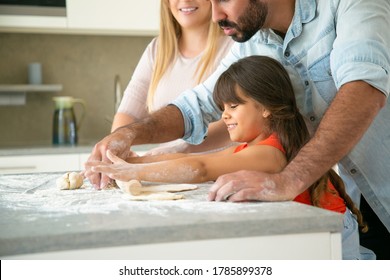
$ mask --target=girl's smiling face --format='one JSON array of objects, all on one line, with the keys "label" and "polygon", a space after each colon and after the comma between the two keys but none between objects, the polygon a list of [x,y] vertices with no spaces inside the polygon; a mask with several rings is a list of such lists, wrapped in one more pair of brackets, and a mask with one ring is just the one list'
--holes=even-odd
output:
[{"label": "girl's smiling face", "polygon": [[243,103],[224,103],[224,110],[222,114],[222,118],[227,126],[230,137],[231,140],[235,142],[245,142],[249,145],[256,144],[270,135],[269,120],[270,112],[261,104],[251,98],[247,97],[239,86],[236,86],[236,92],[238,97],[244,101]]}]

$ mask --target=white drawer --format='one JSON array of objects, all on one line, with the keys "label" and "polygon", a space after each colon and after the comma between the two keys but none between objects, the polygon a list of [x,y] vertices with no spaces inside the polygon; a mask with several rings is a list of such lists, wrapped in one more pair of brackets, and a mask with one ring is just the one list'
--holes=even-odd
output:
[{"label": "white drawer", "polygon": [[80,156],[77,154],[57,154],[53,155],[34,155],[12,156],[4,156],[0,157],[0,174],[30,173],[43,172],[63,172],[76,170],[80,170],[79,160]]}]

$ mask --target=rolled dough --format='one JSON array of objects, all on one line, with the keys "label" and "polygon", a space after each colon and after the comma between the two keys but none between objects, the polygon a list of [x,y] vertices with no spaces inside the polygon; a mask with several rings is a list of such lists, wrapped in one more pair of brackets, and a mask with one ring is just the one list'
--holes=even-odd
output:
[{"label": "rolled dough", "polygon": [[125,198],[132,200],[172,200],[183,199],[184,197],[183,195],[173,194],[173,192],[177,192],[197,189],[197,185],[187,184],[168,184],[160,185],[144,186],[137,180],[131,180],[128,182],[118,181],[117,179],[116,183],[125,194],[126,192]]},{"label": "rolled dough", "polygon": [[139,195],[125,194],[123,196],[124,199],[139,201],[143,201],[160,200],[179,200],[184,198],[184,196],[180,194],[176,194],[167,192],[155,192],[157,193],[149,192],[144,192]]}]

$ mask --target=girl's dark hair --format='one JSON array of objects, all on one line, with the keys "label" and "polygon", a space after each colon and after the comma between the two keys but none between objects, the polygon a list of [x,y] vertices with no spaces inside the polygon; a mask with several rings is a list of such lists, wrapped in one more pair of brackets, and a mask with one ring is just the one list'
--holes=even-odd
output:
[{"label": "girl's dark hair", "polygon": [[[228,103],[243,104],[244,102],[237,94],[237,87],[241,88],[244,95],[255,100],[271,112],[269,119],[271,131],[277,134],[282,145],[286,152],[287,161],[289,162],[296,156],[299,151],[310,139],[310,135],[304,120],[297,107],[293,88],[288,74],[284,67],[276,60],[266,56],[250,56],[239,60],[230,66],[218,79],[214,89],[213,96],[214,101],[219,108],[223,110],[224,103]],[[356,215],[363,232],[367,232],[367,227],[362,218],[362,215],[346,192],[344,183],[334,170],[331,169],[311,186],[309,190],[312,202],[314,206],[321,207],[320,198],[324,192],[333,192],[328,186],[329,179],[332,182],[339,194],[344,200],[348,208]]]}]

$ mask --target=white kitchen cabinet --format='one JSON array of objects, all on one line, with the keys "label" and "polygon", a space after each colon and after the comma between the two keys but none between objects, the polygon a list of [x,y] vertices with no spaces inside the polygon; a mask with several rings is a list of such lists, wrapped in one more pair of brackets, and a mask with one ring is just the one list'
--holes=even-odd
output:
[{"label": "white kitchen cabinet", "polygon": [[68,28],[74,31],[81,30],[85,30],[90,32],[103,33],[118,33],[140,35],[154,35],[158,33],[159,17],[159,8],[160,4],[158,0],[144,0],[140,1],[118,0],[67,0],[67,7]]},{"label": "white kitchen cabinet", "polygon": [[54,32],[60,30],[66,30],[67,26],[67,19],[65,16],[61,17],[43,16],[21,15],[0,15],[0,31],[19,32],[38,31],[40,30],[46,32],[50,31]]},{"label": "white kitchen cabinet", "polygon": [[80,158],[85,156],[83,154],[49,154],[45,155],[29,155],[7,156],[0,156],[0,174],[8,174],[27,173],[50,172],[60,172],[75,171],[83,169]]},{"label": "white kitchen cabinet", "polygon": [[[90,156],[93,147],[89,145],[82,146],[70,147],[64,146],[54,147],[52,146],[16,148],[6,148],[0,149],[0,174],[13,174],[28,173],[51,172],[62,172],[84,170],[84,164]],[[157,146],[156,144],[149,144],[145,145],[136,145],[132,147],[133,151],[142,156],[149,150]]]},{"label": "white kitchen cabinet", "polygon": [[89,153],[82,153],[84,154],[79,154],[79,159],[78,157],[79,163],[79,169],[82,170],[84,169],[84,163],[87,162],[88,159],[91,154]]},{"label": "white kitchen cabinet", "polygon": [[341,243],[341,233],[317,232],[311,233],[270,235],[240,238],[234,238],[177,242],[136,245],[137,246],[122,246],[88,249],[82,249],[65,251],[49,252],[11,256],[6,256],[5,259],[31,259],[35,260],[44,259],[54,259],[65,260],[80,259],[93,260],[106,259],[110,255],[110,259],[119,260],[127,259],[128,260],[179,260],[245,260],[339,260],[342,258]]},{"label": "white kitchen cabinet", "polygon": [[37,16],[29,15],[14,15],[2,14],[0,9],[0,32],[58,33],[65,34],[85,34],[108,35],[127,35],[154,36],[158,34],[160,1],[156,0],[144,0],[140,1],[126,0],[66,0],[66,15],[62,16],[47,16],[41,15]]}]

